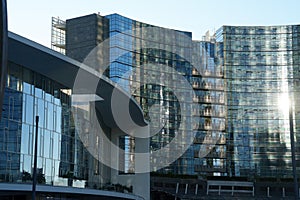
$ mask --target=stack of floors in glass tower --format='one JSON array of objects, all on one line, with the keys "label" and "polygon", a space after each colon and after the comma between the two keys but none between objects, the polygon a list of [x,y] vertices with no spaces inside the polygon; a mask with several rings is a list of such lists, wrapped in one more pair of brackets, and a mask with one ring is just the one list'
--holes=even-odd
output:
[{"label": "stack of floors in glass tower", "polygon": [[[298,139],[300,135],[299,126],[300,121],[298,100],[299,90],[299,40],[300,25],[274,26],[223,26],[212,35],[207,34],[202,41],[193,41],[191,32],[174,30],[155,26],[140,22],[115,14],[104,16],[93,14],[64,21],[53,18],[52,35],[52,47],[79,61],[92,66],[129,92],[141,105],[145,117],[150,123],[151,134],[150,151],[155,152],[164,149],[161,160],[151,158],[152,170],[159,174],[196,175],[203,177],[219,176],[224,177],[245,177],[252,180],[258,177],[293,178],[290,135],[292,126],[295,136],[295,143],[296,160],[299,164],[300,156]],[[169,145],[178,145],[178,159],[169,159],[169,157],[175,158]],[[168,158],[170,163],[159,164]],[[300,175],[300,170],[297,164],[297,174]],[[188,84],[180,82],[182,77]],[[177,140],[176,135],[180,135],[181,141]]]}]

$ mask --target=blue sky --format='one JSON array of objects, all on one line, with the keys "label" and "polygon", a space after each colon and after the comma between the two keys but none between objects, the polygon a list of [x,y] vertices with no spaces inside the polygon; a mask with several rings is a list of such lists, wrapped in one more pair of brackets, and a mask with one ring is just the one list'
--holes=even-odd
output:
[{"label": "blue sky", "polygon": [[49,47],[51,38],[51,17],[54,16],[63,19],[67,19],[88,14],[100,12],[101,15],[117,13],[139,21],[169,28],[193,32],[193,39],[201,39],[201,36],[208,30],[212,31],[224,25],[269,25],[292,24],[300,24],[300,0],[187,0],[183,1],[167,0],[69,0],[7,0],[8,8],[8,24],[9,30],[42,44]]}]

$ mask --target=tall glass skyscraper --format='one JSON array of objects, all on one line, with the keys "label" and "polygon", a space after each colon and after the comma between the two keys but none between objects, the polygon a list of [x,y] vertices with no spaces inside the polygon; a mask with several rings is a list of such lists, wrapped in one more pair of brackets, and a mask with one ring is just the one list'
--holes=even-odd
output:
[{"label": "tall glass skyscraper", "polygon": [[[188,144],[184,141],[187,137],[192,142],[193,135],[191,114],[192,104],[191,89],[190,84],[192,73],[192,33],[174,30],[155,26],[130,19],[117,14],[108,15],[103,17],[95,14],[72,19],[66,21],[66,54],[71,57],[92,65],[97,70],[103,73],[130,93],[140,104],[144,112],[145,118],[150,121],[150,131],[152,135],[150,144],[152,152],[162,149],[166,150],[167,154],[161,154],[160,158],[152,158],[152,164],[156,166],[161,166],[160,162],[163,162],[171,157],[177,157],[176,153],[169,150],[168,144],[178,135],[182,138],[174,144],[177,149],[184,149]],[[192,148],[188,148],[181,158],[172,160],[173,163],[161,170],[162,173],[194,174],[194,153]],[[105,37],[99,36],[100,39],[96,40],[99,35],[90,29],[94,29],[101,33],[106,33]],[[153,170],[158,170],[162,167],[153,167]],[[180,82],[185,80],[187,84]],[[87,20],[89,24],[85,23]],[[88,49],[91,51],[84,51]]]},{"label": "tall glass skyscraper", "polygon": [[195,166],[195,173],[205,175],[217,176],[226,175],[226,149],[227,151],[226,143],[225,120],[226,113],[225,106],[223,65],[217,64],[215,57],[216,54],[215,49],[216,44],[214,38],[205,37],[203,41],[193,41],[193,64],[194,68],[192,74],[192,82],[195,93],[193,100],[199,104],[199,109],[195,109],[192,113],[194,122],[199,124],[198,128],[194,129],[195,137],[193,148],[194,148]]},{"label": "tall glass skyscraper", "polygon": [[[224,67],[225,88],[227,112],[226,120],[227,142],[227,169],[229,174],[235,176],[280,177],[292,177],[292,168],[290,134],[290,120],[293,120],[296,145],[296,159],[299,163],[299,133],[299,106],[298,102],[299,94],[299,36],[300,26],[258,26],[244,27],[224,26],[216,32],[216,39],[218,43],[217,51],[219,52],[218,58]],[[289,104],[291,104],[292,110],[292,119],[289,115]]]},{"label": "tall glass skyscraper", "polygon": [[[99,62],[104,66],[103,73],[133,95],[140,104],[144,112],[145,117],[151,122],[151,132],[160,131],[151,137],[151,151],[166,147],[179,132],[184,136],[192,136],[194,141],[183,155],[174,162],[159,171],[163,173],[184,174],[196,174],[206,176],[275,177],[292,177],[290,133],[290,122],[293,122],[296,145],[296,160],[299,161],[299,107],[297,101],[299,94],[299,25],[275,26],[224,26],[217,30],[211,38],[206,37],[203,41],[192,41],[192,33],[183,31],[172,30],[140,22],[115,14],[104,16],[94,14],[68,20],[66,24],[66,54],[82,62],[96,46],[103,44],[102,50],[95,51]],[[177,78],[164,78],[167,74],[171,75],[178,74],[182,75],[192,87],[182,87],[180,94],[191,95],[191,102],[185,100],[183,111],[189,111],[182,115],[182,107],[178,98],[169,88],[155,83],[160,83],[162,79],[171,86]],[[292,119],[289,115],[289,102],[292,106]],[[160,106],[154,110],[149,109],[155,104]],[[86,62],[93,66],[94,62]]]}]

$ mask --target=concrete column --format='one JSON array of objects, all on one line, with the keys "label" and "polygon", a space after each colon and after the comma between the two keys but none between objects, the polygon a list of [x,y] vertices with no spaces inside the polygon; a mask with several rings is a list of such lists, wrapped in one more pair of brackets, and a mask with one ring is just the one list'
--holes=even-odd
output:
[{"label": "concrete column", "polygon": [[209,193],[209,184],[207,182],[207,196]]},{"label": "concrete column", "polygon": [[186,184],[185,190],[185,194],[187,194],[188,188],[188,184]]},{"label": "concrete column", "polygon": [[[135,137],[135,174],[127,174],[125,175],[119,174],[117,169],[112,169],[111,177],[111,181],[114,185],[118,183],[124,185],[133,187],[133,194],[143,197],[146,200],[150,200],[150,158],[148,153],[149,151],[149,138],[141,138]],[[112,166],[118,166],[119,160],[119,152],[118,148],[112,148],[111,154],[112,160]],[[119,136],[126,135],[118,130],[113,130],[111,134],[111,140],[116,144],[118,144]],[[139,131],[139,132],[143,131],[142,135],[146,134],[145,132],[149,133],[149,126],[145,127],[139,128],[133,131]]]},{"label": "concrete column", "polygon": [[177,183],[176,186],[176,191],[174,192],[176,192],[175,196],[175,200],[177,200],[177,196],[179,188],[179,183]]},{"label": "concrete column", "polygon": [[198,184],[196,184],[195,193],[196,196],[198,192]]},{"label": "concrete column", "polygon": [[[150,143],[150,139],[148,138],[136,138],[135,141],[135,150],[136,154],[135,159],[135,169],[137,173],[135,175],[135,179],[133,188],[133,192],[138,195],[143,197],[146,200],[150,199],[150,157],[149,152],[150,146],[149,148]],[[148,125],[147,127],[141,129],[138,131],[144,131],[143,135],[149,134],[150,130]],[[140,172],[144,172],[145,173],[140,173]],[[148,153],[143,153],[146,152]]]},{"label": "concrete column", "polygon": [[179,183],[177,183],[176,186],[176,194],[178,194],[179,187]]}]

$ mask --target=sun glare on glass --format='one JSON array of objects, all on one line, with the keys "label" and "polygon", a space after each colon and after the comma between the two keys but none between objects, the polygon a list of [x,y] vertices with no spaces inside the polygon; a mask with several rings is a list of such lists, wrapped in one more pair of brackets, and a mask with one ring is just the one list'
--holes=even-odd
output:
[{"label": "sun glare on glass", "polygon": [[278,108],[283,112],[288,112],[289,110],[289,97],[288,93],[283,93],[279,95],[278,98]]}]

